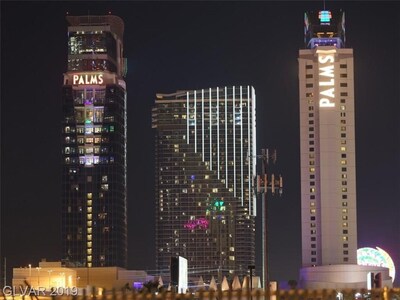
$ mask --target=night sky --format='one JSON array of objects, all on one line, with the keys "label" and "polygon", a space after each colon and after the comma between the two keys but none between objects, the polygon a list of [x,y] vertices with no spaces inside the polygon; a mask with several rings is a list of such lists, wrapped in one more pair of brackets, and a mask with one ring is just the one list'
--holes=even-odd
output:
[{"label": "night sky", "polygon": [[[40,259],[60,260],[61,250],[61,92],[63,74],[67,69],[67,25],[64,15],[106,14],[110,11],[125,21],[124,53],[128,60],[128,73],[126,80],[128,95],[128,260],[130,269],[155,270],[154,221],[154,132],[151,128],[151,110],[156,93],[172,93],[179,89],[197,89],[229,85],[254,85],[257,96],[257,148],[277,148],[279,161],[273,168],[284,176],[284,193],[282,197],[269,197],[270,280],[297,279],[301,262],[298,67],[298,50],[303,47],[303,15],[305,10],[319,10],[323,8],[323,1],[301,2],[38,2],[1,2],[1,229],[2,255],[7,257],[8,267],[36,265]],[[400,274],[400,8],[400,2],[326,1],[326,9],[344,9],[346,14],[346,46],[354,49],[355,77],[358,224],[358,246],[381,247],[391,255]],[[260,271],[261,262],[258,258],[257,267]]]}]

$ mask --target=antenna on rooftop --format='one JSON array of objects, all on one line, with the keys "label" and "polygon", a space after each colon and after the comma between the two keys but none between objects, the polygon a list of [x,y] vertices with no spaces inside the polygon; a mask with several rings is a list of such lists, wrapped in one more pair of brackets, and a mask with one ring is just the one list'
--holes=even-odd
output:
[{"label": "antenna on rooftop", "polygon": [[325,7],[325,0],[323,0],[323,6],[324,10],[326,10]]}]

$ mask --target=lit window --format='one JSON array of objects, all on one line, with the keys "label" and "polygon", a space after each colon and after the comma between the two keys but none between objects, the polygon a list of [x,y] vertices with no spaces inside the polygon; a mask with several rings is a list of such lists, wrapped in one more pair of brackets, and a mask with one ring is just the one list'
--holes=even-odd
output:
[{"label": "lit window", "polygon": [[315,188],[310,188],[310,192],[313,193],[315,192]]},{"label": "lit window", "polygon": [[346,151],[346,147],[345,146],[341,146],[340,149],[342,151]]},{"label": "lit window", "polygon": [[311,172],[315,172],[315,168],[314,167],[310,167],[312,168],[309,168],[310,173]]},{"label": "lit window", "polygon": [[347,160],[341,160],[341,165],[346,165],[347,164]]},{"label": "lit window", "polygon": [[342,240],[343,238],[343,241],[348,241],[348,237],[347,236],[343,236]]}]

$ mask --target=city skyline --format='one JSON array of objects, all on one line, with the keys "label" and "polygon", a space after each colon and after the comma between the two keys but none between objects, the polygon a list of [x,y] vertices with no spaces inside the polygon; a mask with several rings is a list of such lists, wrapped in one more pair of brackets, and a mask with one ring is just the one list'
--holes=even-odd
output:
[{"label": "city skyline", "polygon": [[[196,89],[210,86],[244,84],[253,85],[257,92],[257,149],[272,147],[278,150],[278,168],[285,180],[285,189],[282,198],[269,198],[270,216],[270,279],[283,279],[297,278],[301,260],[299,153],[297,50],[303,47],[303,16],[305,11],[322,9],[322,2],[189,3],[80,3],[2,2],[2,96],[1,102],[2,158],[2,254],[6,256],[9,264],[26,265],[45,257],[49,259],[60,259],[61,241],[59,237],[61,202],[59,190],[61,184],[60,163],[61,93],[62,73],[66,72],[66,11],[71,15],[112,13],[125,21],[125,53],[128,59],[127,85],[128,89],[128,232],[128,264],[130,268],[154,269],[154,181],[153,136],[151,128],[151,110],[156,92],[169,93],[183,88]],[[399,109],[399,5],[394,2],[326,2],[327,9],[342,8],[346,13],[346,33],[349,45],[355,52],[356,137],[357,167],[358,246],[380,247],[391,253],[397,267],[400,261],[400,228],[396,221],[399,210],[399,157],[399,125],[397,116]],[[32,256],[27,257],[27,248]]]}]

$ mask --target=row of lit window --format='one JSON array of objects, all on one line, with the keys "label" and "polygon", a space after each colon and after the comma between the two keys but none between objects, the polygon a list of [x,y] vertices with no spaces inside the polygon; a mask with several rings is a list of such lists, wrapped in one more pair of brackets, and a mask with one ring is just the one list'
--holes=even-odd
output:
[{"label": "row of lit window", "polygon": [[[307,69],[313,69],[313,64],[306,64],[305,67]],[[347,69],[347,64],[341,64],[338,66],[342,69]]]},{"label": "row of lit window", "polygon": [[[314,84],[312,83],[306,83],[306,88],[313,88]],[[348,96],[348,92],[340,92],[340,96]],[[340,83],[340,87],[347,87],[347,83]]]},{"label": "row of lit window", "polygon": [[108,153],[108,147],[78,147],[78,149],[74,147],[65,147],[64,150],[64,154],[76,154],[78,151],[78,154],[82,155],[87,154],[104,154]]},{"label": "row of lit window", "polygon": [[114,130],[114,125],[106,126],[96,126],[90,125],[88,126],[78,126],[77,128],[70,126],[65,126],[64,131],[66,133],[75,133],[75,132],[79,134],[91,134],[96,133],[94,134],[101,133],[107,133],[108,131],[113,132]]},{"label": "row of lit window", "polygon": [[78,137],[78,139],[77,140],[73,137],[71,137],[67,136],[66,138],[65,136],[65,143],[67,144],[74,143],[77,141],[77,143],[82,145],[85,144],[93,144],[107,143],[109,142],[109,138],[107,137],[85,137],[87,138],[82,137]]},{"label": "row of lit window", "polygon": [[111,164],[115,162],[114,157],[93,156],[91,155],[89,156],[85,155],[87,156],[73,157],[66,157],[64,160],[65,164],[77,164],[89,166],[100,164]]}]

